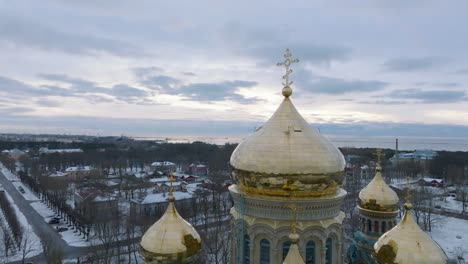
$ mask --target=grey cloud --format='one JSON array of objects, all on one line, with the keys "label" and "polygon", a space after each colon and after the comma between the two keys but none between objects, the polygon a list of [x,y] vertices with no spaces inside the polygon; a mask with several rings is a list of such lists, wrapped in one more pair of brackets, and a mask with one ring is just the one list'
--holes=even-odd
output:
[{"label": "grey cloud", "polygon": [[165,71],[163,70],[165,69],[155,66],[149,66],[147,67],[138,67],[132,68],[132,70],[136,76],[142,77],[160,74]]},{"label": "grey cloud", "polygon": [[297,81],[299,86],[304,90],[316,93],[329,94],[335,95],[358,92],[372,92],[382,90],[389,84],[383,81],[373,80],[349,80],[337,78],[323,77],[316,76],[312,76],[307,78],[302,78]]},{"label": "grey cloud", "polygon": [[442,58],[438,57],[402,57],[400,58],[391,59],[383,63],[382,67],[385,71],[394,72],[402,72],[421,71],[433,69],[443,64],[446,61]]},{"label": "grey cloud", "polygon": [[303,61],[307,61],[312,63],[327,64],[333,61],[341,61],[348,60],[352,52],[352,48],[342,45],[317,43],[309,40],[289,40],[289,35],[288,31],[283,34],[272,34],[270,29],[253,29],[241,26],[237,23],[228,23],[221,29],[221,35],[224,40],[226,45],[230,47],[237,53],[258,59],[262,64],[273,65],[277,62],[283,60],[280,54],[284,54],[286,48],[290,49],[294,57],[298,57]]},{"label": "grey cloud", "polygon": [[38,99],[35,103],[40,106],[49,107],[58,107],[62,105],[63,104],[57,101],[44,98],[40,98],[42,99]]},{"label": "grey cloud", "polygon": [[468,75],[468,69],[462,69],[452,72],[452,74],[463,75]]},{"label": "grey cloud", "polygon": [[176,89],[167,89],[166,92],[183,96],[196,101],[216,101],[231,100],[236,101],[242,103],[250,103],[256,101],[256,99],[247,99],[235,92],[240,88],[249,88],[257,85],[257,82],[249,81],[236,80],[232,81],[226,81],[218,83],[196,83],[182,86]]},{"label": "grey cloud", "polygon": [[9,116],[17,116],[18,114],[22,114],[29,113],[34,111],[34,109],[29,107],[25,107],[21,106],[22,107],[3,106],[0,105],[0,115]]},{"label": "grey cloud", "polygon": [[196,76],[196,74],[192,72],[182,72],[183,75],[188,76]]},{"label": "grey cloud", "polygon": [[22,17],[5,14],[5,12],[0,12],[1,19],[0,22],[0,40],[17,45],[31,47],[46,50],[55,50],[73,54],[92,55],[98,52],[106,52],[110,54],[121,56],[136,56],[143,55],[141,49],[129,43],[116,39],[112,39],[99,36],[94,36],[90,34],[74,34],[57,29],[43,24],[39,21],[30,20]]},{"label": "grey cloud", "polygon": [[6,98],[14,99],[25,98],[36,99],[36,103],[42,106],[55,107],[58,103],[47,98],[48,96],[67,97],[78,97],[86,99],[96,103],[107,102],[113,102],[113,99],[129,103],[137,103],[141,102],[148,104],[152,101],[146,100],[151,94],[150,92],[123,84],[116,85],[112,87],[101,87],[90,81],[70,77],[66,75],[48,74],[40,74],[41,78],[61,82],[71,86],[67,88],[61,86],[45,85],[39,87],[28,85],[19,81],[0,76],[0,93]]},{"label": "grey cloud", "polygon": [[464,101],[468,100],[466,92],[462,90],[432,90],[410,89],[406,89],[402,90],[396,90],[386,96],[390,97],[402,99],[411,99],[416,100],[420,103],[450,103]]},{"label": "grey cloud", "polygon": [[166,75],[161,75],[156,71],[149,68],[140,68],[139,70],[134,72],[140,84],[157,91],[164,93],[186,97],[188,100],[209,102],[207,101],[219,101],[230,100],[242,103],[252,103],[258,101],[258,99],[250,98],[246,98],[236,93],[239,88],[249,88],[258,84],[258,82],[237,80],[214,83],[201,83],[183,84],[185,81]]},{"label": "grey cloud", "polygon": [[143,78],[140,79],[140,84],[144,85],[149,88],[158,90],[161,89],[171,88],[177,86],[181,84],[181,80],[165,75],[157,75],[153,76],[147,76]]},{"label": "grey cloud", "polygon": [[406,104],[410,103],[408,101],[400,100],[375,100],[373,101],[361,101],[357,102],[360,104],[364,104],[381,105],[399,105]]},{"label": "grey cloud", "polygon": [[5,93],[4,97],[13,97],[15,98],[23,96],[33,97],[37,96],[41,96],[45,95],[50,94],[50,89],[46,88],[39,87],[35,87],[31,86],[19,81],[4,77],[0,76],[0,93]]}]

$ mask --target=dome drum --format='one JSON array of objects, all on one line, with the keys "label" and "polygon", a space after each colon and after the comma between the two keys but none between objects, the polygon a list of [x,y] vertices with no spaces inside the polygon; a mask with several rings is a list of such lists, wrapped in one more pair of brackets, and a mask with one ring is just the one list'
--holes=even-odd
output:
[{"label": "dome drum", "polygon": [[395,214],[399,212],[398,205],[399,204],[385,205],[379,204],[375,199],[371,199],[366,202],[360,199],[358,199],[358,207],[360,211],[376,211],[380,212],[385,213]]},{"label": "dome drum", "polygon": [[187,252],[182,252],[171,254],[162,254],[160,253],[156,254],[146,250],[141,246],[139,247],[139,251],[146,263],[157,264],[161,263],[168,264],[187,263],[192,263],[195,257],[195,254],[201,250],[201,244],[197,242],[193,243],[188,242],[189,241],[196,241],[196,239],[192,237],[188,237],[184,240],[188,240],[186,245],[192,245],[189,247],[187,247]]},{"label": "dome drum", "polygon": [[291,191],[294,191],[294,195],[298,197],[317,197],[335,194],[338,187],[342,184],[344,176],[344,172],[340,172],[325,174],[300,174],[282,175],[274,174],[258,173],[240,170],[233,168],[231,175],[233,180],[239,185],[242,190],[250,194],[254,194],[270,196],[279,196],[288,197],[291,195]]},{"label": "dome drum", "polygon": [[291,218],[291,211],[290,207],[292,202],[304,210],[297,215],[298,221],[307,220],[320,220],[333,218],[340,214],[340,212],[342,201],[346,195],[346,191],[340,188],[338,188],[334,195],[326,196],[314,199],[297,197],[267,197],[255,195],[247,195],[235,185],[230,185],[229,190],[234,201],[234,206],[238,212],[242,210],[245,215],[249,215],[255,217],[289,221]]}]

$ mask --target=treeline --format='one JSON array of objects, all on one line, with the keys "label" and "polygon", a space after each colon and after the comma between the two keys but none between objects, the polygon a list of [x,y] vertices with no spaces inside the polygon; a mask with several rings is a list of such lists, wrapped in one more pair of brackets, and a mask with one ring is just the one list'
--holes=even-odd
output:
[{"label": "treeline", "polygon": [[[5,193],[6,192],[1,192],[0,195],[0,207],[4,216],[13,235],[18,247],[20,246],[22,239],[22,233],[23,235],[21,224],[18,219],[18,217],[14,208],[10,202],[9,201]],[[8,241],[4,241],[4,243],[6,242]]]},{"label": "treeline", "polygon": [[[57,153],[37,155],[32,154],[28,157],[20,159],[26,171],[32,169],[32,171],[37,170],[34,166],[39,166],[39,171],[63,170],[68,166],[90,165],[103,170],[122,170],[126,168],[140,168],[155,161],[171,161],[178,164],[201,163],[208,165],[210,171],[220,171],[227,170],[230,156],[237,145],[233,144],[226,144],[222,146],[215,145],[198,142],[183,144],[158,144],[151,142],[140,142],[136,141],[123,144],[111,144],[101,149],[102,145],[97,145],[91,148],[85,148],[81,145],[75,143],[72,147],[82,148],[84,152],[78,153]],[[61,147],[71,148],[71,145]]]}]

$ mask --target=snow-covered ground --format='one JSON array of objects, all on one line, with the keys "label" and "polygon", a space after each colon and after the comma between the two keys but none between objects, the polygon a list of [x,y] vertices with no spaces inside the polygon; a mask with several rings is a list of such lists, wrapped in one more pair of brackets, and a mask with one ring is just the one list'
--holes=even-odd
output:
[{"label": "snow-covered ground", "polygon": [[432,229],[432,232],[429,232],[429,234],[441,247],[446,253],[448,257],[456,259],[461,252],[463,252],[465,260],[468,259],[468,220],[459,219],[454,217],[440,216],[442,220],[441,219],[440,225]]},{"label": "snow-covered ground", "polygon": [[461,213],[463,208],[462,206],[463,206],[462,202],[455,199],[455,197],[446,197],[441,199],[443,200],[441,202],[439,199],[435,199],[435,205],[437,209],[440,205],[440,209],[441,209],[447,212],[456,213]]},{"label": "snow-covered ground", "polygon": [[[30,251],[29,252],[26,257],[28,258],[42,253],[42,249],[41,242],[39,238],[35,233],[25,217],[16,205],[10,195],[5,191],[6,196],[11,204],[12,204],[14,208],[19,221],[24,231],[24,237],[27,238],[26,251]],[[4,258],[5,263],[11,261],[21,260],[22,256],[22,252],[19,252],[13,256],[9,256],[7,259],[3,254],[2,257],[2,261]]]},{"label": "snow-covered ground", "polygon": [[17,176],[12,173],[7,169],[4,167],[2,163],[0,163],[0,167],[2,172],[8,180],[13,181],[20,181],[20,180]]},{"label": "snow-covered ground", "polygon": [[[67,244],[71,246],[81,247],[85,247],[89,246],[89,243],[84,239],[80,236],[78,232],[73,232],[76,230],[71,230],[64,222],[63,220],[60,220],[60,224],[56,225],[52,225],[55,227],[64,227],[69,228],[69,230],[62,232],[59,233]],[[43,202],[37,201],[39,202],[35,202],[31,203],[31,206],[44,218],[47,223],[51,218],[56,216],[55,212],[51,209],[47,207]]]},{"label": "snow-covered ground", "polygon": [[39,199],[36,195],[31,192],[29,188],[26,187],[23,183],[19,182],[13,182],[13,185],[18,189],[19,187],[23,188],[24,192],[25,193],[20,192],[20,193],[26,200],[31,201],[38,201]]}]

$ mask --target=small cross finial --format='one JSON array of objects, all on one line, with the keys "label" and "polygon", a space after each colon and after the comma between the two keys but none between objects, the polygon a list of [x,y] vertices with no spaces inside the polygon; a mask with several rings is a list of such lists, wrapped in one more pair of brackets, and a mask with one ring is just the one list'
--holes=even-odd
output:
[{"label": "small cross finial", "polygon": [[292,54],[291,54],[289,49],[286,49],[284,56],[285,60],[282,62],[277,63],[277,66],[284,66],[286,71],[285,76],[284,74],[282,78],[286,81],[282,83],[284,87],[282,92],[285,97],[289,97],[292,93],[291,85],[294,81],[289,81],[289,76],[293,71],[290,67],[292,63],[298,63],[300,59],[291,59]]},{"label": "small cross finial", "polygon": [[377,159],[377,163],[379,164],[381,163],[382,151],[380,148],[378,149],[376,149],[376,154],[375,152]]},{"label": "small cross finial", "polygon": [[169,174],[170,189],[169,190],[169,199],[170,201],[174,201],[175,197],[174,199],[173,190],[173,183],[175,180],[173,176],[172,171],[170,171]]},{"label": "small cross finial", "polygon": [[407,187],[405,199],[405,203],[404,205],[405,209],[410,210],[412,207],[411,201],[410,186],[410,178],[407,176],[406,178],[407,184],[406,188]]},{"label": "small cross finial", "polygon": [[[293,202],[287,206],[290,208],[292,213],[291,233],[292,234],[296,234],[297,220],[297,212],[300,211],[304,211],[304,208],[299,208],[295,202]],[[292,192],[291,195],[292,197]]]}]

